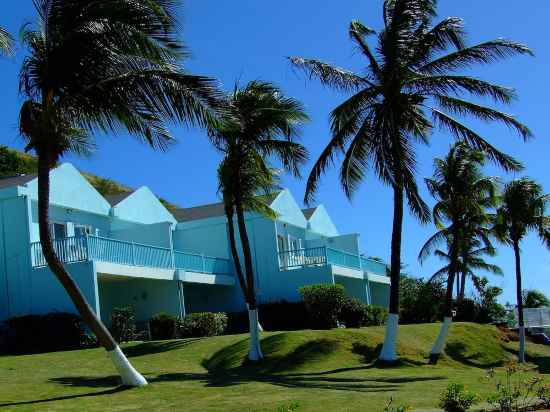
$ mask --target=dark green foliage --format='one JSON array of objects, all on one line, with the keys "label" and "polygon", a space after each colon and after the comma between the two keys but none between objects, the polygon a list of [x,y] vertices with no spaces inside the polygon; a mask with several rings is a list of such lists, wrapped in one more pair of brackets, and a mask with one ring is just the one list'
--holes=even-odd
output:
[{"label": "dark green foliage", "polygon": [[345,288],[341,285],[319,284],[301,287],[299,290],[306,307],[311,328],[318,329],[330,329],[338,326],[338,318],[345,300]]},{"label": "dark green foliage", "polygon": [[179,336],[184,338],[191,337],[201,337],[216,336],[224,334],[227,328],[228,322],[228,316],[224,313],[202,312],[204,313],[193,313],[186,316],[178,322],[178,332]]},{"label": "dark green foliage", "polygon": [[166,313],[158,313],[152,317],[149,321],[149,326],[151,335],[151,339],[156,340],[164,340],[176,338],[177,321],[176,317]]},{"label": "dark green foliage", "polygon": [[533,308],[550,307],[550,301],[542,291],[536,290],[523,290],[523,303],[525,308]]},{"label": "dark green foliage", "polygon": [[136,332],[135,315],[135,309],[130,306],[126,307],[119,307],[113,309],[110,316],[111,324],[110,330],[115,340],[119,343],[127,342],[135,339]]},{"label": "dark green foliage", "polygon": [[355,298],[346,298],[343,303],[339,319],[347,328],[356,328],[360,327],[365,326],[367,319],[367,305]]},{"label": "dark green foliage", "polygon": [[383,324],[387,316],[387,309],[373,305],[368,305],[355,298],[345,298],[339,317],[339,321],[343,323],[348,328],[355,328],[369,326],[378,326]]},{"label": "dark green foliage", "polygon": [[475,278],[474,280],[474,285],[478,294],[476,301],[478,308],[478,317],[473,321],[480,323],[498,323],[505,322],[506,314],[506,308],[498,302],[498,298],[504,291],[500,288],[495,286],[491,286],[487,278]]},{"label": "dark green foliage", "polygon": [[285,331],[307,329],[307,313],[305,305],[303,302],[293,302],[281,301],[279,302],[272,302],[259,305],[259,318],[261,326],[267,331]]},{"label": "dark green foliage", "polygon": [[478,397],[477,395],[466,390],[463,384],[452,383],[448,385],[445,391],[441,396],[439,406],[446,412],[465,412],[478,402]]},{"label": "dark green foliage", "polygon": [[413,278],[402,274],[400,289],[400,300],[401,304],[400,313],[400,323],[422,323],[435,322],[440,318],[442,311],[442,307],[445,297],[445,288],[442,282],[437,279],[431,282],[418,278]]},{"label": "dark green foliage", "polygon": [[79,349],[86,340],[86,336],[84,328],[80,318],[76,315],[68,313],[51,313],[44,315],[30,315],[10,318],[6,322],[9,329],[8,332],[7,351],[15,353],[37,353],[54,351]]},{"label": "dark green foliage", "polygon": [[22,154],[5,146],[0,146],[0,177],[7,177],[25,174],[34,174],[37,170],[37,159],[34,157]]}]

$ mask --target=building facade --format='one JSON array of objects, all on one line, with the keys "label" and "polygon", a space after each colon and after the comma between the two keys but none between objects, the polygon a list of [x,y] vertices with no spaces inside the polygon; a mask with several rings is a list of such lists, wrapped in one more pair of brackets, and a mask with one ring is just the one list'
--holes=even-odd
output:
[{"label": "building facade", "polygon": [[[145,186],[131,193],[104,197],[70,164],[66,163],[51,171],[50,213],[52,234],[56,251],[96,312],[108,325],[113,308],[131,305],[135,308],[137,321],[146,321],[157,312],[166,312],[179,316],[198,311],[239,311],[245,308],[241,291],[235,278],[229,245],[226,221],[221,203],[168,211],[154,194]],[[298,287],[315,283],[338,283],[344,286],[347,294],[365,302],[387,306],[389,294],[389,281],[384,264],[364,257],[360,254],[357,234],[340,235],[323,205],[302,211],[288,190],[271,195],[270,204],[278,217],[273,220],[251,213],[245,216],[251,244],[259,303],[284,300],[299,300]],[[34,175],[0,179],[0,321],[15,316],[56,312],[75,312],[74,305],[46,265],[41,249],[38,228],[37,199],[37,180]]]}]

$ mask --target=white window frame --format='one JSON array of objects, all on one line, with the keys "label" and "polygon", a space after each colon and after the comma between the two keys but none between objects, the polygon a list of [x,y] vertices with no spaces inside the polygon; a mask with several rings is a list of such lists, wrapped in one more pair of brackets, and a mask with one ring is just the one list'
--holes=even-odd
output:
[{"label": "white window frame", "polygon": [[55,225],[59,225],[63,226],[63,229],[65,234],[63,238],[66,238],[67,236],[68,231],[67,230],[67,226],[66,222],[58,221],[52,221],[50,224],[50,234],[52,239],[59,239],[56,237],[55,230]]},{"label": "white window frame", "polygon": [[94,229],[91,225],[83,224],[76,224],[75,222],[74,226],[74,230],[75,236],[77,236],[76,231],[77,233],[77,229],[84,229],[84,234],[92,235],[95,233]]}]

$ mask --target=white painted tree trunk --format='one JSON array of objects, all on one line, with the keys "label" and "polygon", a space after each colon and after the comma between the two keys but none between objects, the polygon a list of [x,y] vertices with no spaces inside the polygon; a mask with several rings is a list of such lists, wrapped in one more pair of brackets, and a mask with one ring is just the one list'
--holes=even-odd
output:
[{"label": "white painted tree trunk", "polygon": [[438,336],[432,348],[431,353],[432,356],[438,356],[442,353],[450,328],[452,324],[452,317],[444,317],[443,323],[441,325],[440,331]]},{"label": "white painted tree trunk", "polygon": [[258,318],[258,313],[257,309],[253,310],[248,310],[249,317],[250,339],[250,348],[248,356],[249,360],[255,362],[263,359],[263,354],[261,350],[260,341],[260,334]]},{"label": "white painted tree trunk", "polygon": [[124,354],[118,345],[114,350],[106,352],[108,355],[121,377],[123,386],[129,386],[136,387],[143,386],[147,385],[147,381],[129,362]]},{"label": "white painted tree trunk", "polygon": [[519,330],[519,363],[524,363],[525,361],[525,327],[520,325]]},{"label": "white painted tree trunk", "polygon": [[386,362],[393,362],[398,360],[396,349],[396,344],[398,325],[398,315],[390,313],[387,318],[385,332],[385,337],[381,353],[379,359]]},{"label": "white painted tree trunk", "polygon": [[[263,332],[264,330],[259,320],[259,315],[258,318],[258,328],[259,332]],[[249,310],[249,306],[247,302],[246,306],[247,310]]]}]

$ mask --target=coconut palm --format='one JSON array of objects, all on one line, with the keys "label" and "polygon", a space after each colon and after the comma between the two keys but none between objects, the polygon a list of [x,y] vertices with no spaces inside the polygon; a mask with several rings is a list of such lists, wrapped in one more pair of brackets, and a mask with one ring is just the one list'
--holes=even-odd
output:
[{"label": "coconut palm", "polygon": [[4,28],[0,27],[0,55],[8,55],[12,53],[13,47],[13,40],[9,33],[4,29]]},{"label": "coconut palm", "polygon": [[[430,357],[432,362],[436,362],[441,353],[452,322],[453,308],[453,287],[455,279],[461,274],[465,276],[474,267],[478,268],[482,265],[490,266],[480,258],[484,253],[495,254],[489,240],[487,224],[489,220],[487,209],[495,205],[496,200],[497,182],[495,178],[484,176],[481,169],[485,161],[484,153],[470,148],[466,143],[460,142],[452,147],[444,159],[436,159],[434,163],[434,177],[425,179],[430,194],[437,200],[432,212],[434,223],[439,230],[425,243],[420,252],[419,259],[421,263],[433,252],[437,256],[447,261],[446,265],[435,273],[434,277],[447,276],[447,284],[444,317],[440,332],[432,348]],[[447,252],[435,248],[442,243],[447,246]],[[481,243],[484,247],[480,248]]]},{"label": "coconut palm", "polygon": [[518,324],[520,335],[519,360],[522,364],[525,360],[525,331],[523,311],[521,262],[521,242],[529,232],[535,232],[549,249],[550,247],[550,216],[546,215],[547,209],[550,205],[550,195],[544,194],[542,186],[528,178],[521,178],[510,182],[506,184],[502,194],[501,204],[496,213],[494,227],[495,234],[500,241],[512,247],[515,255],[517,304],[518,316]]},{"label": "coconut palm", "polygon": [[[248,308],[251,338],[248,358],[252,361],[257,361],[263,358],[259,340],[259,335],[255,278],[251,252],[246,225],[245,212],[257,213],[270,217],[275,217],[266,197],[273,189],[276,181],[275,172],[268,164],[268,158],[276,158],[285,170],[299,177],[299,168],[307,159],[307,151],[303,146],[295,141],[301,124],[308,119],[303,107],[298,101],[284,96],[281,91],[270,83],[252,81],[241,89],[237,84],[228,99],[228,115],[211,135],[214,145],[224,156],[218,170],[219,190],[222,195],[228,222],[230,245],[238,279]],[[234,227],[234,216],[236,216],[240,243],[244,260],[244,271],[241,265]]]},{"label": "coconut palm", "polygon": [[[401,244],[404,196],[412,213],[423,222],[429,221],[429,209],[420,197],[415,179],[417,161],[416,144],[427,144],[432,130],[436,126],[475,148],[484,150],[491,160],[508,170],[518,169],[518,163],[494,147],[483,137],[460,120],[461,116],[471,116],[479,120],[500,122],[518,131],[523,138],[528,138],[532,133],[512,116],[478,103],[471,102],[461,96],[488,97],[497,102],[507,104],[515,97],[513,90],[471,76],[456,74],[460,69],[468,69],[478,64],[489,64],[517,54],[532,54],[526,46],[502,39],[493,40],[472,46],[465,46],[463,21],[455,17],[447,18],[433,25],[436,9],[436,0],[385,0],[383,6],[384,27],[379,33],[358,21],[353,21],[349,28],[349,35],[366,61],[366,67],[358,74],[317,60],[294,57],[290,59],[295,68],[303,69],[310,77],[318,78],[322,84],[353,95],[332,111],[330,116],[332,137],[315,164],[308,179],[305,198],[310,201],[317,188],[320,178],[340,152],[344,155],[340,170],[340,180],[346,196],[351,197],[371,167],[379,179],[393,190],[393,222],[391,248],[391,283],[389,312],[384,343],[380,358],[386,361],[397,360],[395,348],[399,308],[399,280],[401,264]],[[377,41],[375,48],[370,47],[368,40],[374,36]]]},{"label": "coconut palm", "polygon": [[126,132],[157,148],[165,148],[172,138],[164,122],[169,119],[204,125],[212,118],[211,107],[217,103],[215,82],[208,78],[185,73],[180,63],[186,53],[177,35],[178,24],[174,16],[178,3],[172,0],[96,0],[92,2],[77,0],[34,0],[38,16],[36,25],[27,25],[22,28],[22,42],[27,51],[20,73],[20,93],[25,97],[20,112],[20,132],[27,142],[26,150],[34,150],[38,157],[38,210],[40,239],[46,263],[66,290],[79,313],[106,350],[121,376],[124,385],[138,386],[146,384],[146,380],[131,366],[111,335],[93,311],[76,283],[55,253],[49,229],[50,169],[67,153],[87,154],[93,149],[93,135],[97,132],[111,133]]}]

